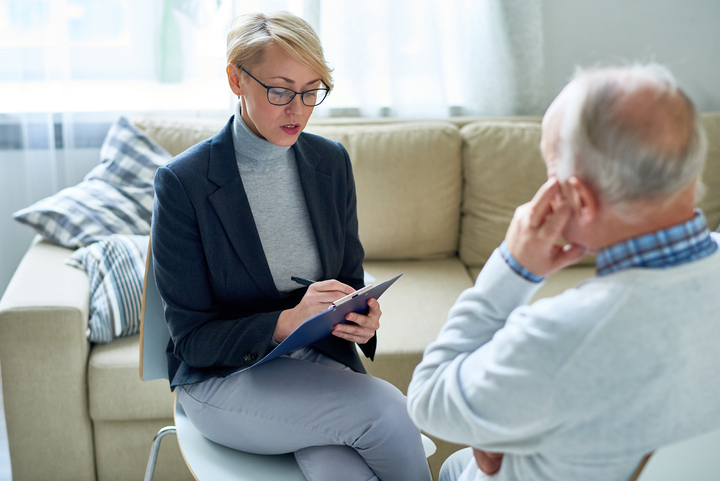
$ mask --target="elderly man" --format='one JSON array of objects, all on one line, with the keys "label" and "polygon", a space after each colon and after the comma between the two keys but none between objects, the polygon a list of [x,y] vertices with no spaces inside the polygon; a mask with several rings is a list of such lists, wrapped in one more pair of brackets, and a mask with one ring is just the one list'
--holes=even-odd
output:
[{"label": "elderly man", "polygon": [[[720,349],[716,346],[720,335],[720,237],[709,232],[703,214],[694,207],[706,150],[705,136],[693,106],[666,69],[654,65],[584,71],[577,76],[556,99],[543,120],[542,148],[549,179],[530,202],[517,209],[502,245],[493,253],[473,286],[459,297],[436,341],[427,348],[410,384],[408,398],[410,416],[422,429],[441,438],[475,447],[455,454],[443,467],[441,479],[481,480],[492,474],[495,480],[628,480],[644,456],[658,447],[720,427]],[[586,249],[597,253],[597,275],[558,296],[527,304],[546,276],[578,260]]]}]

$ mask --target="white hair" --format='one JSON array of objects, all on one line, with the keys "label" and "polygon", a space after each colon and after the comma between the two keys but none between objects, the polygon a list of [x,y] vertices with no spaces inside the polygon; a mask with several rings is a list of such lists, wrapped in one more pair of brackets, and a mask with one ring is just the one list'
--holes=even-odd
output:
[{"label": "white hair", "polygon": [[[557,167],[557,177],[562,181],[574,175],[591,184],[603,199],[620,210],[625,210],[637,201],[669,199],[694,181],[698,181],[704,167],[707,148],[707,139],[698,114],[692,102],[681,90],[671,72],[665,67],[654,64],[579,71],[572,83],[578,84],[570,89],[568,103],[562,119],[560,149]],[[639,109],[633,110],[628,102],[638,98],[639,93],[652,96]]]}]

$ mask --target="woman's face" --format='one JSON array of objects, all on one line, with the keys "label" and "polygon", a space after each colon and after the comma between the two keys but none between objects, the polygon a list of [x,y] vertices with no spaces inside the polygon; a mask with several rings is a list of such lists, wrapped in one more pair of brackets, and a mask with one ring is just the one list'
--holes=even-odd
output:
[{"label": "woman's face", "polygon": [[[242,117],[246,125],[259,137],[267,140],[277,146],[292,146],[305,127],[314,108],[303,105],[301,95],[296,95],[288,105],[279,106],[270,104],[267,97],[267,90],[255,80],[231,64],[227,69],[232,90],[241,96],[242,108]],[[284,53],[280,48],[271,44],[265,48],[263,61],[259,64],[244,68],[265,85],[276,87],[284,87],[300,92],[320,87],[321,79],[318,73]]]}]

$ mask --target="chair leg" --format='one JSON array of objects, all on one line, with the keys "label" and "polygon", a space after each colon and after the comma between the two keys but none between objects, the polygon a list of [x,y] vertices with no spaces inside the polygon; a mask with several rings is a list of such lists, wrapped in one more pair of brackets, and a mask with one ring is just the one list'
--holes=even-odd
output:
[{"label": "chair leg", "polygon": [[153,440],[144,479],[144,481],[150,481],[152,480],[161,440],[168,434],[176,434],[176,426],[166,426],[159,430]]}]

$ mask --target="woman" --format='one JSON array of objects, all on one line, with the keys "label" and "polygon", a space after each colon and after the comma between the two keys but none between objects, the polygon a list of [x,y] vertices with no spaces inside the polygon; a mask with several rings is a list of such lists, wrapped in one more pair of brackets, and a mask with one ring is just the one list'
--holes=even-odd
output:
[{"label": "woman", "polygon": [[[323,340],[243,372],[236,372],[256,363],[307,318],[327,308],[331,302],[363,286],[363,250],[358,237],[354,181],[348,154],[340,144],[302,132],[314,108],[333,86],[318,37],[306,22],[290,13],[242,16],[228,35],[228,81],[240,101],[235,115],[216,136],[191,148],[158,171],[152,234],[156,277],[171,335],[168,354],[171,385],[192,422],[207,438],[236,449],[261,454],[293,453],[308,480],[430,480],[419,431],[409,419],[404,396],[388,383],[366,375],[354,344],[372,359],[381,312],[378,302],[370,299],[368,315],[347,314],[352,324],[339,325]],[[293,277],[319,280],[306,288],[295,282]]]}]

